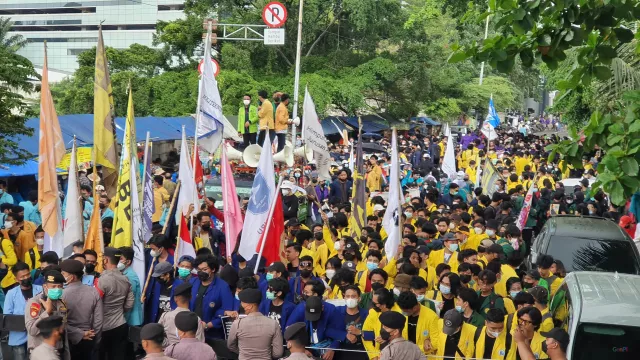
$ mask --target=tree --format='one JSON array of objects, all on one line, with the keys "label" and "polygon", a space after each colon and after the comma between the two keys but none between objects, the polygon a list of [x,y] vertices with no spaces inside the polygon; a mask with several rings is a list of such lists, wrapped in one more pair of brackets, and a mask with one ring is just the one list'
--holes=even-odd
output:
[{"label": "tree", "polygon": [[29,105],[23,95],[37,91],[34,85],[30,80],[40,78],[35,71],[32,63],[27,59],[15,53],[25,42],[19,35],[10,36],[7,31],[11,25],[10,19],[0,19],[0,67],[0,135],[0,164],[21,164],[33,156],[16,142],[16,136],[24,135],[31,136],[34,130],[25,125],[28,118],[33,115]]}]

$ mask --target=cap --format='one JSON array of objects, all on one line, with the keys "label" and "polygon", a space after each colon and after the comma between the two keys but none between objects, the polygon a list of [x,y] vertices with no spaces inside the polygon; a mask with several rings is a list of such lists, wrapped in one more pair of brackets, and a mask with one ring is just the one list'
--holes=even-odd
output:
[{"label": "cap", "polygon": [[63,324],[63,317],[59,315],[53,315],[41,319],[36,325],[37,328],[42,332],[48,332],[54,329],[61,327]]},{"label": "cap", "polygon": [[561,348],[565,353],[567,349],[570,341],[568,333],[564,329],[560,328],[554,328],[547,332],[540,332],[541,335],[547,338],[551,338],[559,343]]},{"label": "cap", "polygon": [[178,263],[179,264],[184,261],[187,261],[193,264],[195,260],[192,256],[188,255],[184,255],[180,257]]},{"label": "cap", "polygon": [[385,209],[383,205],[377,204],[375,206],[374,204],[373,211],[380,211]]},{"label": "cap", "polygon": [[381,324],[389,328],[402,330],[405,326],[406,318],[401,314],[397,312],[393,311],[388,311],[381,314],[379,317]]},{"label": "cap", "polygon": [[140,336],[142,340],[154,340],[160,337],[164,337],[164,327],[161,325],[157,323],[150,323],[144,326],[143,326],[140,332]]},{"label": "cap", "polygon": [[154,171],[154,175],[164,175],[165,172],[163,168],[159,167]]},{"label": "cap", "polygon": [[294,226],[299,226],[301,225],[299,221],[295,218],[288,220],[285,225],[289,227]]},{"label": "cap", "polygon": [[585,178],[584,178],[580,180],[580,182],[583,186],[588,187],[589,185],[589,180]]},{"label": "cap", "polygon": [[486,221],[486,228],[490,228],[496,230],[499,228],[499,223],[498,221],[494,219],[491,219]]},{"label": "cap", "polygon": [[181,284],[174,288],[174,296],[186,295],[190,295],[191,294],[192,284],[188,282],[184,282],[186,283],[181,283]]},{"label": "cap", "polygon": [[157,263],[154,268],[151,276],[155,278],[170,272],[173,270],[173,266],[168,262],[166,261],[162,261],[158,263]]},{"label": "cap", "polygon": [[69,260],[64,260],[60,265],[62,271],[73,274],[83,273],[84,267],[84,266],[81,261],[75,260],[71,260],[67,259]]},{"label": "cap", "polygon": [[441,240],[444,241],[449,241],[458,240],[454,234],[450,232],[444,234]]},{"label": "cap", "polygon": [[528,293],[532,295],[535,301],[541,304],[547,304],[548,302],[548,298],[549,294],[547,289],[541,286],[536,286],[528,290]]},{"label": "cap", "polygon": [[535,280],[540,280],[541,278],[541,276],[538,270],[534,269],[526,272],[526,275],[534,279]]},{"label": "cap", "polygon": [[359,248],[357,243],[350,241],[346,243],[344,248],[345,252],[346,250],[350,250],[357,251]]},{"label": "cap", "polygon": [[427,254],[427,256],[430,252],[430,250],[428,246],[426,245],[421,245],[417,247],[417,251],[421,254]]},{"label": "cap", "polygon": [[395,278],[394,282],[394,286],[400,288],[404,288],[408,289],[410,288],[411,276],[406,274],[398,274]]},{"label": "cap", "polygon": [[487,239],[481,241],[480,246],[485,247],[483,248],[487,249],[492,245],[495,243],[491,240]]},{"label": "cap", "polygon": [[306,335],[306,326],[304,322],[298,322],[286,327],[284,334],[284,337],[285,341],[291,340],[293,338],[301,332],[304,332]]},{"label": "cap", "polygon": [[357,266],[356,265],[353,261],[347,261],[341,266],[355,272],[357,270]]},{"label": "cap", "polygon": [[197,331],[199,324],[199,318],[197,314],[193,312],[187,311],[182,311],[177,314],[175,318],[175,325],[178,330],[185,332]]},{"label": "cap", "polygon": [[293,190],[295,187],[294,183],[290,181],[286,180],[282,182],[281,187],[281,188],[286,189],[288,189]]},{"label": "cap", "polygon": [[64,277],[59,271],[55,270],[50,270],[46,272],[45,277],[45,283],[63,284],[65,283],[65,279]]},{"label": "cap", "polygon": [[316,296],[311,296],[306,300],[305,307],[305,321],[318,321],[322,314],[322,308],[323,306],[321,298]]},{"label": "cap", "polygon": [[453,335],[460,326],[462,326],[463,322],[462,314],[455,309],[451,309],[446,312],[443,318],[443,333],[447,335]]},{"label": "cap", "polygon": [[284,274],[287,270],[285,265],[281,262],[275,262],[268,266],[268,267],[266,271],[269,272],[278,272],[282,274]]},{"label": "cap", "polygon": [[248,304],[258,304],[261,302],[262,296],[261,291],[258,289],[249,288],[241,291],[240,292],[238,296],[239,296],[240,301],[245,303]]},{"label": "cap", "polygon": [[111,247],[105,247],[103,252],[104,256],[110,257],[114,257],[118,258],[122,256],[122,252],[118,249]]}]

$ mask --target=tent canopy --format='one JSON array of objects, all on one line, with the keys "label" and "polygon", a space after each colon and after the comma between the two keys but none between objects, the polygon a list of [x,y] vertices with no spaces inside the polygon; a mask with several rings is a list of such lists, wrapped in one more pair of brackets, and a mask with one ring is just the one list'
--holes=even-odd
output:
[{"label": "tent canopy", "polygon": [[339,134],[341,134],[346,128],[347,132],[354,130],[352,128],[347,126],[344,122],[347,117],[339,116],[331,116],[326,118],[321,121],[321,125],[325,136]]},{"label": "tent canopy", "polygon": [[435,126],[439,126],[442,124],[430,118],[426,117],[412,117],[411,120],[414,121],[418,121],[423,123],[426,125]]},{"label": "tent canopy", "polygon": [[34,160],[27,160],[24,164],[20,165],[0,165],[0,178],[19,176],[33,175],[38,173],[38,162]]},{"label": "tent canopy", "polygon": [[[389,124],[387,120],[379,115],[375,114],[370,115],[364,115],[360,117],[362,121],[363,132],[378,132],[383,131],[389,129]],[[358,128],[358,117],[349,117],[342,120],[347,124],[356,129]]]}]

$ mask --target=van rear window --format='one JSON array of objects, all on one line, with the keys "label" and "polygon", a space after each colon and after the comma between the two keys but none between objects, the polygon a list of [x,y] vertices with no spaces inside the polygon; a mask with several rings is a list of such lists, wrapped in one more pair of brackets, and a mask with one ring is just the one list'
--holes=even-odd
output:
[{"label": "van rear window", "polygon": [[603,359],[614,360],[623,360],[640,359],[640,345],[637,340],[640,339],[640,327],[631,327],[583,323],[579,326],[574,343],[572,360],[599,360]]}]

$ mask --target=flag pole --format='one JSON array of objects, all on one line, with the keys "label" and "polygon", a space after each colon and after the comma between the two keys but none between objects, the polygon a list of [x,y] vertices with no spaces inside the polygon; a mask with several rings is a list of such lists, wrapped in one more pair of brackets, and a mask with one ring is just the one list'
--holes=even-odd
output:
[{"label": "flag pole", "polygon": [[[228,185],[226,179],[226,171],[227,166],[223,163],[221,166],[221,182],[223,190],[223,194],[227,194]],[[225,231],[226,250],[227,256],[230,257],[232,252],[231,245],[230,233]],[[224,140],[222,144],[222,150],[221,148],[222,154],[221,159],[224,159],[224,161],[227,161],[227,157],[226,146]],[[224,170],[224,174],[222,173]],[[195,170],[194,173],[195,175]]]},{"label": "flag pole", "polygon": [[[181,239],[181,236],[182,220],[184,216],[181,213],[180,223],[179,221],[178,228],[178,232],[176,248],[175,253],[177,255],[179,255]],[[174,274],[177,267],[178,263],[177,261],[174,261]]]},{"label": "flag pole", "polygon": [[283,180],[283,177],[279,177],[279,181],[274,198],[274,200],[270,207],[268,217],[266,222],[265,231],[262,235],[262,240],[260,245],[260,249],[256,261],[256,266],[255,264],[254,274],[257,274],[259,266],[268,234],[271,221],[272,221],[273,213],[275,208],[276,202],[279,198],[278,195],[280,191]]},{"label": "flag pole", "polygon": [[[170,204],[169,213],[169,218],[174,207],[176,200],[178,196],[181,184],[182,183],[178,180],[176,184],[176,188],[171,202]],[[167,218],[164,225],[162,230],[162,234],[165,234],[168,225],[170,220],[172,219]],[[176,219],[172,220],[175,221],[175,220]]]}]

